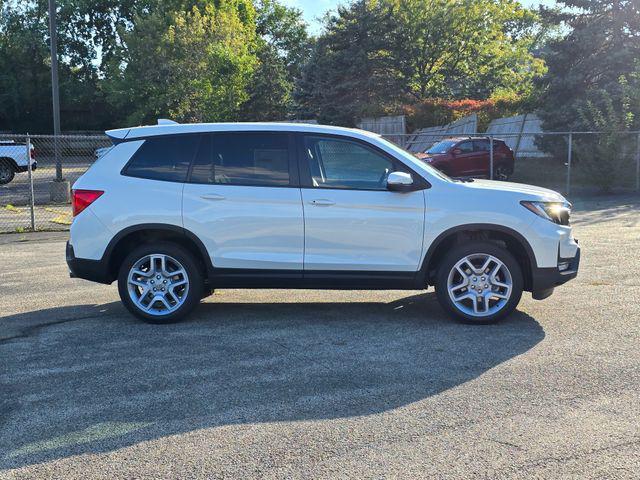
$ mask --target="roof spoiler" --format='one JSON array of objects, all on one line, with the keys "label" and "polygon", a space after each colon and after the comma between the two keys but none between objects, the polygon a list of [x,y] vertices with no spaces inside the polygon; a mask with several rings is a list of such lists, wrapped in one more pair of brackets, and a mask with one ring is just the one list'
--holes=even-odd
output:
[{"label": "roof spoiler", "polygon": [[[115,145],[124,141],[127,137],[131,130],[131,128],[124,128],[120,129],[107,130],[105,133],[111,139],[113,144]],[[178,125],[179,123],[169,119],[157,119],[157,126],[170,125]]]},{"label": "roof spoiler", "polygon": [[114,145],[123,142],[127,136],[131,128],[122,128],[120,129],[114,129],[105,131],[105,133],[111,140]]}]

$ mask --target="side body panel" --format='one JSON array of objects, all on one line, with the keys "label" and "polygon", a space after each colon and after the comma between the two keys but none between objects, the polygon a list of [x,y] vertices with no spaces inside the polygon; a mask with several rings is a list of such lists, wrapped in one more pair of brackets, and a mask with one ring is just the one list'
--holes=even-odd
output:
[{"label": "side body panel", "polygon": [[[17,168],[28,167],[28,160],[31,155],[27,155],[26,144],[12,143],[7,143],[5,144],[0,144],[0,158],[7,158],[13,160]],[[32,158],[31,162],[32,166],[35,162]],[[33,145],[32,148],[33,151]]]},{"label": "side body panel", "polygon": [[476,180],[472,183],[461,183],[439,184],[426,192],[426,218],[424,244],[426,252],[436,239],[447,230],[466,225],[494,225],[515,231],[528,243],[535,257],[536,266],[542,268],[556,267],[560,243],[566,244],[562,251],[575,253],[573,246],[575,242],[571,235],[571,227],[560,226],[536,216],[520,205],[519,201],[531,198],[531,193],[526,193],[521,189],[528,186],[497,182]]},{"label": "side body panel", "polygon": [[304,235],[304,221],[299,187],[270,187],[186,184],[184,188],[184,228],[197,235],[206,246],[214,268],[303,270]]},{"label": "side body panel", "polygon": [[302,194],[305,217],[305,271],[322,270],[389,271],[418,271],[420,264],[424,223],[424,190],[406,193],[378,191],[302,188]]}]

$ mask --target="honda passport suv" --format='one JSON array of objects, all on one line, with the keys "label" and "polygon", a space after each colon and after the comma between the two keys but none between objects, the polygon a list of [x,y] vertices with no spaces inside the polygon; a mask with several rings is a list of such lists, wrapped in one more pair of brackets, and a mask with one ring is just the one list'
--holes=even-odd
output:
[{"label": "honda passport suv", "polygon": [[569,225],[570,204],[558,193],[538,187],[485,180],[454,180],[377,135],[360,130],[304,124],[250,123],[182,125],[164,122],[158,125],[107,131],[114,144],[73,186],[74,219],[66,253],[71,276],[108,284],[116,281],[123,304],[135,315],[149,322],[164,323],[181,319],[217,288],[397,289],[418,290],[433,286],[443,310],[465,322],[490,323],[506,316],[516,308],[523,291],[530,291],[535,299],[545,299],[560,285],[577,276],[580,252]]}]

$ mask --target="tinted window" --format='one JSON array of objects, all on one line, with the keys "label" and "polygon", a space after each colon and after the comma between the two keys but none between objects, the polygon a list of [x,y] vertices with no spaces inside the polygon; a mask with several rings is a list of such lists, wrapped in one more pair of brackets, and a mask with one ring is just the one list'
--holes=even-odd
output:
[{"label": "tinted window", "polygon": [[383,154],[354,141],[323,137],[305,137],[305,151],[313,183],[315,187],[332,188],[372,189],[385,190],[387,174],[394,170],[393,162]]},{"label": "tinted window", "polygon": [[462,153],[469,153],[473,151],[473,143],[470,141],[466,141],[468,142],[463,142],[456,146],[456,148],[461,150]]},{"label": "tinted window", "polygon": [[126,175],[151,179],[181,182],[185,181],[189,165],[196,152],[200,137],[196,135],[172,135],[146,139],[132,158],[125,171]]},{"label": "tinted window", "polygon": [[213,134],[205,136],[195,160],[190,178],[191,182],[200,183],[266,186],[285,186],[290,184],[289,167],[288,134],[275,133],[239,133],[237,134]]},{"label": "tinted window", "polygon": [[[474,140],[474,149],[475,151],[488,152],[490,149],[489,142],[486,138],[481,140]],[[495,147],[495,143],[494,141],[494,145]]]},{"label": "tinted window", "polygon": [[426,151],[426,153],[437,154],[442,153],[446,153],[449,149],[451,147],[455,144],[455,141],[447,140],[443,141],[442,141],[435,144]]}]

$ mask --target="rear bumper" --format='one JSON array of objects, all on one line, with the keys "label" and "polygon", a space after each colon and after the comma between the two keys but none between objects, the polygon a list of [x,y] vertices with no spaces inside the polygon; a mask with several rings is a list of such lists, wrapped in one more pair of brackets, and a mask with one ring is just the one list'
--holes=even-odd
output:
[{"label": "rear bumper", "polygon": [[[26,165],[21,165],[16,167],[16,172],[21,173],[27,172],[28,170],[28,166]],[[33,161],[31,165],[31,167],[32,171],[37,169],[37,161]]]},{"label": "rear bumper", "polygon": [[[580,258],[580,249],[578,246],[575,257],[567,258],[558,257],[558,266],[551,268],[534,268],[532,272],[532,297],[537,300],[541,300],[550,296],[553,292],[555,287],[563,284],[576,277],[578,273]],[[560,266],[564,266],[567,268],[560,269]]]},{"label": "rear bumper", "polygon": [[75,257],[73,246],[67,241],[66,248],[66,260],[69,270],[71,278],[80,278],[100,283],[109,284],[113,281],[109,272],[108,266],[101,260],[80,259]]}]

